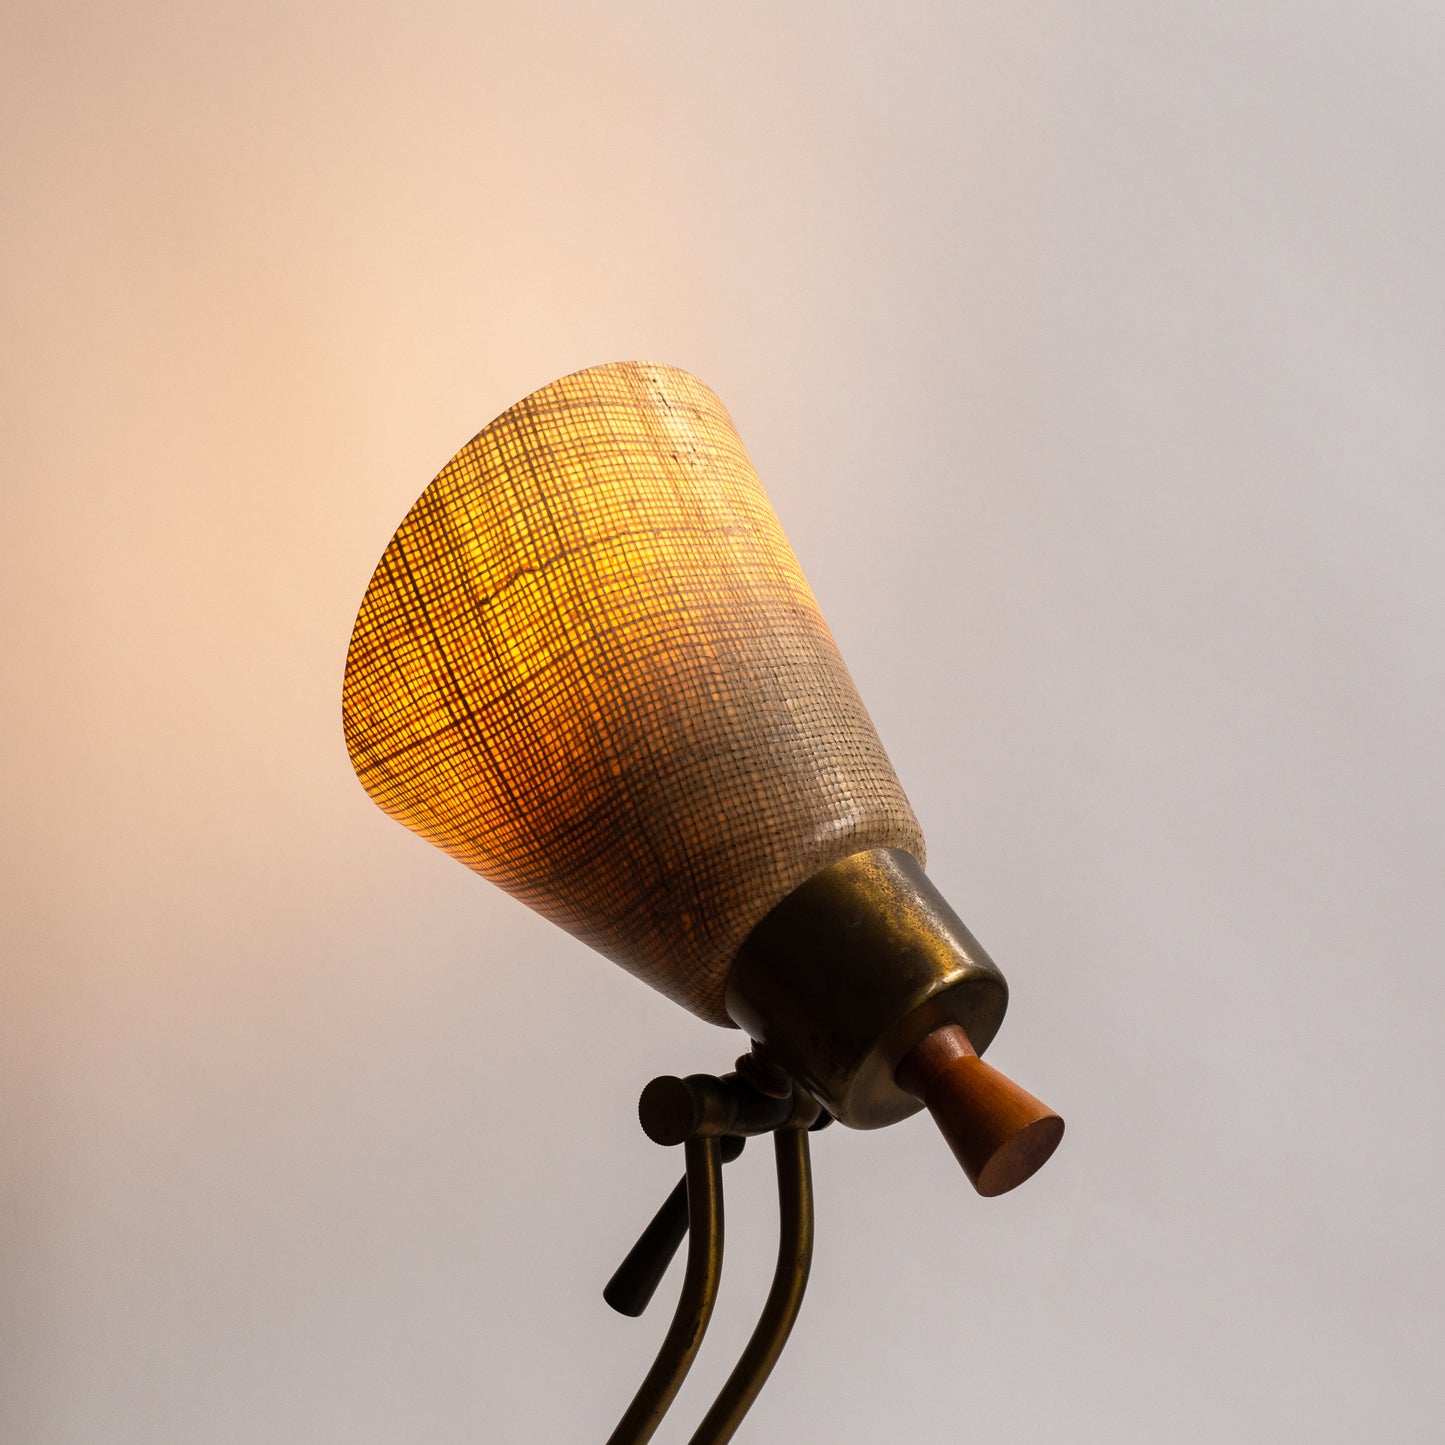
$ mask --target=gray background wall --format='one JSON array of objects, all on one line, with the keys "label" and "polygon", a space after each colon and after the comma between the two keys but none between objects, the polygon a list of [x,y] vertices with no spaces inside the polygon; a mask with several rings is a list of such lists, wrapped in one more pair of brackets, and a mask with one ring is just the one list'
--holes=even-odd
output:
[{"label": "gray background wall", "polygon": [[[931,871],[1013,980],[1013,1009],[992,1057],[1067,1113],[1071,1132],[1048,1173],[1006,1200],[975,1200],[927,1123],[819,1138],[816,1280],[792,1347],[742,1439],[853,1442],[970,1438],[1002,1442],[1438,1441],[1445,1407],[1441,745],[1445,708],[1445,14],[1437,4],[492,5],[15,3],[0,13],[3,856],[0,889],[0,1438],[21,1445],[601,1440],[643,1373],[665,1320],[610,1317],[597,1290],[677,1167],[635,1129],[634,1094],[652,1073],[726,1067],[739,1041],[687,1017],[381,816],[350,776],[337,718],[343,648],[368,573],[405,508],[460,442],[527,390],[579,365],[640,356],[693,369],[729,403],[931,838]],[[745,1337],[770,1273],[773,1223],[765,1150],[732,1172],[729,1267],[714,1334],[663,1440],[684,1440]]]}]

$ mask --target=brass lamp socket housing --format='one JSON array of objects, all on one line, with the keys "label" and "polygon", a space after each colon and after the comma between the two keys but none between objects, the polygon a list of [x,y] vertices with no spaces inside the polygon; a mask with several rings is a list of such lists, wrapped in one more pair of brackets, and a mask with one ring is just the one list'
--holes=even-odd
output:
[{"label": "brass lamp socket housing", "polygon": [[818,872],[773,908],[749,934],[729,973],[725,999],[728,1014],[774,1060],[800,1081],[842,1123],[862,1129],[883,1127],[916,1113],[923,1105],[894,1081],[898,1067],[917,1043],[941,1025],[958,1024],[980,1055],[995,1036],[1007,1009],[1008,989],[1003,975],[907,851],[879,848],[855,854]]}]

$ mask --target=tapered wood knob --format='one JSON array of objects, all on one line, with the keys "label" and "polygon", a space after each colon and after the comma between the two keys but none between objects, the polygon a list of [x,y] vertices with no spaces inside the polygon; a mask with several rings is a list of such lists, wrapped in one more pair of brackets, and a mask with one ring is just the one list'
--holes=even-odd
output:
[{"label": "tapered wood knob", "polygon": [[1024,1182],[1049,1159],[1063,1136],[1064,1122],[1060,1116],[977,1056],[961,1026],[950,1024],[939,1027],[918,1043],[904,1059],[895,1076],[898,1084],[925,1104],[979,1194],[990,1197],[1004,1193]]}]

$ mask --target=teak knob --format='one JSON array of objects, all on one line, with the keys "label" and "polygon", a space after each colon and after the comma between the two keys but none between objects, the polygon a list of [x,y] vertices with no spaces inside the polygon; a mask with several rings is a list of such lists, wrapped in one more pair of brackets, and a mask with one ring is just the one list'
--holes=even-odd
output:
[{"label": "teak knob", "polygon": [[933,1030],[906,1055],[895,1076],[900,1087],[924,1102],[978,1193],[990,1197],[1008,1192],[1026,1180],[1049,1159],[1063,1136],[1064,1122],[1058,1114],[978,1057],[961,1026],[952,1023]]}]

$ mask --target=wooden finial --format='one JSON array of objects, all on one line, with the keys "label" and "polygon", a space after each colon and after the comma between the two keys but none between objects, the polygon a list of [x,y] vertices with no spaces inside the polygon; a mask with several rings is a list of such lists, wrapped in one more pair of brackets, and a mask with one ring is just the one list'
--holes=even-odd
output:
[{"label": "wooden finial", "polygon": [[961,1026],[952,1023],[935,1029],[916,1045],[904,1059],[896,1074],[897,1084],[925,1104],[977,1191],[989,1197],[1005,1193],[1025,1181],[1049,1159],[1064,1134],[1063,1118],[978,1057]]}]

